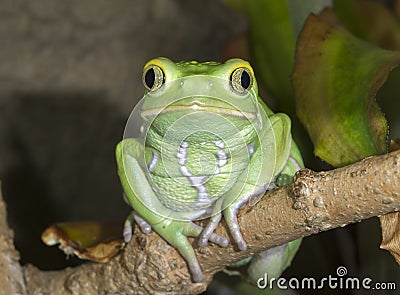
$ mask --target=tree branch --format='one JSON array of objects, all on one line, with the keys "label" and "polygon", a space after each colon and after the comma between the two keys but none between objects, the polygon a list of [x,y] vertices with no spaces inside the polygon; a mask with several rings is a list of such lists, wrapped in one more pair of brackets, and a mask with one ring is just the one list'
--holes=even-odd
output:
[{"label": "tree branch", "polygon": [[[20,264],[18,263],[19,257],[19,253],[15,249],[13,242],[13,232],[9,228],[7,223],[6,214],[6,206],[2,198],[1,189],[0,190],[0,287],[1,285],[0,293],[7,294],[27,294],[24,281],[23,274]],[[1,181],[0,183],[0,189],[1,187]]]},{"label": "tree branch", "polygon": [[[329,171],[317,173],[306,169],[300,171],[296,174],[295,183],[269,192],[253,207],[247,207],[240,212],[239,221],[243,235],[249,246],[247,251],[237,251],[235,245],[229,245],[226,249],[210,244],[203,250],[196,249],[197,255],[205,275],[205,282],[192,284],[186,264],[175,249],[170,246],[154,232],[145,236],[136,228],[134,238],[120,255],[105,264],[88,263],[78,267],[61,271],[43,272],[32,266],[25,267],[24,272],[27,289],[32,293],[39,291],[43,293],[66,294],[132,293],[141,294],[162,292],[199,294],[206,289],[214,274],[232,263],[264,250],[299,238],[391,212],[398,211],[400,207],[400,150],[386,155],[367,158],[355,164]],[[217,229],[218,234],[228,236],[226,226],[223,221]]]}]

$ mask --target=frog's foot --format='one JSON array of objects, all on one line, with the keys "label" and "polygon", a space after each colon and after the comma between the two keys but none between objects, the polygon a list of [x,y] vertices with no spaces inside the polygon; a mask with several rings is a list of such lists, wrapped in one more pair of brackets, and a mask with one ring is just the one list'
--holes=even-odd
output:
[{"label": "frog's foot", "polygon": [[240,199],[235,203],[234,203],[226,208],[223,213],[224,215],[225,220],[230,230],[230,232],[239,249],[243,251],[247,249],[247,244],[244,239],[240,231],[240,228],[237,217],[238,211],[243,208],[248,201],[252,198],[252,195],[248,195],[250,196],[245,196]]},{"label": "frog's foot", "polygon": [[[203,230],[204,229],[200,226],[192,222],[187,228],[185,232],[183,233],[187,236],[197,237],[202,234]],[[227,247],[229,243],[228,239],[219,235],[212,233],[209,238],[208,240],[213,243],[218,245],[221,247]]]},{"label": "frog's foot", "polygon": [[189,270],[192,276],[193,281],[196,282],[201,282],[204,280],[204,276],[201,269],[196,257],[192,258],[193,257],[185,257],[184,253],[183,253],[180,251],[179,251],[182,256],[184,256],[187,262]]},{"label": "frog's foot", "polygon": [[125,222],[123,232],[124,240],[127,244],[131,239],[132,237],[132,233],[133,223],[136,222],[139,226],[141,230],[144,234],[148,234],[151,230],[151,226],[141,217],[134,211],[132,211],[128,216]]},{"label": "frog's foot", "polygon": [[[170,243],[174,245],[185,259],[188,265],[188,266],[194,282],[199,282],[203,281],[204,277],[197,259],[192,246],[188,241],[187,236],[195,237],[199,236],[202,232],[203,228],[199,226],[192,222],[189,222],[184,225],[181,235],[177,232],[169,237],[170,239]],[[212,233],[209,238],[210,241],[222,247],[226,247],[228,244],[228,239],[224,237]]]},{"label": "frog's foot", "polygon": [[204,280],[204,276],[191,243],[189,241],[187,237],[191,236],[196,237],[201,231],[201,226],[200,228],[190,221],[174,220],[176,221],[168,221],[169,225],[168,227],[164,227],[162,223],[158,224],[155,230],[165,239],[175,248],[176,248],[181,255],[185,260],[187,264],[193,280],[195,282],[200,282]]},{"label": "frog's foot", "polygon": [[[199,236],[198,245],[201,247],[205,247],[207,244],[209,240],[210,242],[214,231],[218,225],[222,217],[222,214],[220,213],[213,215],[210,219],[208,224],[207,225],[203,230]],[[228,241],[227,240],[226,246],[222,246],[222,247],[226,247],[228,243]]]}]

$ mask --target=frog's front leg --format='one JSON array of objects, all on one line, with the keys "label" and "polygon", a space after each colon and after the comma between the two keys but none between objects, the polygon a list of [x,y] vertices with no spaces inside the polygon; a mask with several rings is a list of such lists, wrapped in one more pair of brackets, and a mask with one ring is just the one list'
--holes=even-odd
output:
[{"label": "frog's front leg", "polygon": [[239,249],[243,251],[247,249],[247,244],[244,239],[240,231],[240,227],[238,222],[237,215],[240,209],[244,207],[244,205],[248,202],[251,197],[252,196],[248,195],[241,198],[231,205],[226,208],[223,213],[224,217],[229,229],[232,236]]},{"label": "frog's front leg", "polygon": [[[241,251],[247,249],[247,245],[242,236],[240,232],[240,228],[237,219],[237,214],[240,209],[243,208],[250,198],[249,196],[244,196],[238,200],[234,203],[228,206],[223,212],[224,217],[230,230],[231,235]],[[198,245],[201,247],[205,247],[210,240],[211,242],[211,237],[214,231],[217,227],[219,223],[222,218],[222,207],[224,203],[224,199],[220,199],[216,204],[213,211],[212,215],[206,226],[199,236]]]},{"label": "frog's front leg", "polygon": [[[134,223],[138,224],[141,231],[145,234],[150,233],[152,229],[151,225],[136,212],[137,211],[132,210],[132,212],[128,216],[125,221],[123,234],[125,243],[131,242],[132,234],[132,230]],[[189,237],[197,237],[204,232],[204,228],[190,221],[189,226],[184,227],[184,235]],[[227,247],[228,243],[229,243],[227,238],[218,235],[214,233],[211,233],[207,240],[222,247]]]},{"label": "frog's front leg", "polygon": [[[168,242],[175,247],[187,263],[191,274],[195,282],[199,282],[203,281],[203,274],[197,259],[193,247],[186,237],[197,237],[202,232],[203,228],[190,221],[186,221],[165,219],[164,221],[153,226],[154,230]],[[151,228],[150,224],[149,224],[134,211],[128,216],[125,226],[124,233],[128,231],[132,232],[132,225],[134,219],[144,233],[150,232]],[[228,245],[228,241],[226,238],[213,233],[208,240],[222,247],[226,247]],[[129,240],[125,240],[125,242],[129,242]]]},{"label": "frog's front leg", "polygon": [[[166,220],[165,224],[159,224],[153,227],[158,233],[172,245],[174,246],[186,261],[194,282],[200,282],[204,280],[203,274],[193,248],[186,237],[191,236],[197,236],[198,231],[196,227],[194,227],[192,222],[187,222],[170,220]],[[168,230],[164,229],[168,228]]]},{"label": "frog's front leg", "polygon": [[[196,237],[202,232],[203,228],[195,224],[190,220],[194,218],[192,215],[185,216],[164,206],[160,201],[148,181],[143,167],[140,163],[143,153],[143,145],[138,141],[134,139],[126,139],[117,146],[116,153],[118,164],[118,173],[128,201],[135,211],[129,215],[125,224],[124,233],[127,242],[131,239],[133,221],[139,224],[143,232],[149,232],[151,228],[178,250],[187,263],[194,281],[199,282],[203,280],[203,275],[199,264],[192,246],[187,237]],[[228,242],[225,238],[212,233],[209,240],[223,247],[227,246]],[[175,219],[178,215],[182,218]]]},{"label": "frog's front leg", "polygon": [[[223,201],[224,200],[220,199],[215,203],[212,213],[212,214],[207,224],[202,231],[199,236],[198,241],[198,245],[201,247],[205,247],[213,234],[214,231],[217,227],[222,218],[221,209],[221,208]],[[222,247],[225,247],[228,245],[228,240],[226,240],[226,245]]]}]

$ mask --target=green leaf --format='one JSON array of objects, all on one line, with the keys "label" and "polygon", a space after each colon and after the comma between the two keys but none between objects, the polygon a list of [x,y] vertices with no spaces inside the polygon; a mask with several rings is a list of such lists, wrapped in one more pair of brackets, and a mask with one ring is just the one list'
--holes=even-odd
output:
[{"label": "green leaf", "polygon": [[286,1],[279,1],[257,0],[248,1],[238,0],[228,0],[227,3],[245,13],[249,21],[249,36],[250,50],[258,81],[265,86],[267,91],[275,97],[279,97],[279,108],[287,112],[294,113],[294,103],[292,86],[289,79],[294,59],[295,45],[295,37]]},{"label": "green leaf", "polygon": [[340,20],[353,35],[367,41],[386,49],[395,50],[400,50],[400,25],[395,15],[384,4],[377,1],[367,0],[334,0],[334,9],[335,13]]},{"label": "green leaf", "polygon": [[294,60],[295,46],[297,35],[303,25],[303,22],[311,11],[317,12],[332,2],[329,0],[307,0],[307,2],[295,0],[281,1],[259,0],[224,0],[227,4],[245,13],[249,22],[249,42],[251,55],[256,74],[258,80],[273,97],[277,98],[278,107],[280,111],[284,111],[293,117],[295,113],[295,108],[293,90],[290,77]]},{"label": "green leaf", "polygon": [[388,128],[385,118],[375,100],[375,95],[379,88],[386,81],[389,71],[400,62],[400,52],[385,50],[374,46],[353,36],[340,25],[332,13],[327,12],[320,16],[311,15],[306,22],[299,38],[294,69],[292,76],[297,105],[297,114],[300,120],[306,128],[314,144],[315,154],[330,164],[337,167],[352,163],[370,155],[380,154],[386,152],[386,143]]}]

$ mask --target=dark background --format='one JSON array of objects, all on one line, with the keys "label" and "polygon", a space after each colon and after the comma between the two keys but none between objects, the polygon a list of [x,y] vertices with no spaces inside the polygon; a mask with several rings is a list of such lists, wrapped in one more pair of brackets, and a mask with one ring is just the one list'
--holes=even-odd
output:
[{"label": "dark background", "polygon": [[[40,240],[41,231],[54,222],[85,220],[123,220],[130,210],[122,199],[122,193],[116,173],[114,146],[121,140],[126,120],[135,104],[144,94],[141,80],[142,68],[146,61],[156,56],[166,56],[174,60],[223,61],[222,48],[234,37],[247,31],[247,23],[243,16],[216,0],[114,0],[59,1],[43,0],[0,0],[0,176],[3,194],[8,207],[9,224],[15,232],[15,244],[21,255],[21,264],[31,263],[42,269],[60,269],[80,262],[75,259],[66,260],[64,254],[55,247],[47,247]],[[364,274],[376,278],[399,277],[393,271],[397,266],[385,251],[377,249],[381,238],[376,218],[356,231],[354,226],[334,230],[305,239],[292,267],[285,273],[286,277],[324,277],[335,274],[338,266],[347,266],[349,274]],[[379,255],[370,266],[364,257],[375,257],[377,252],[387,258],[377,270]]]}]

